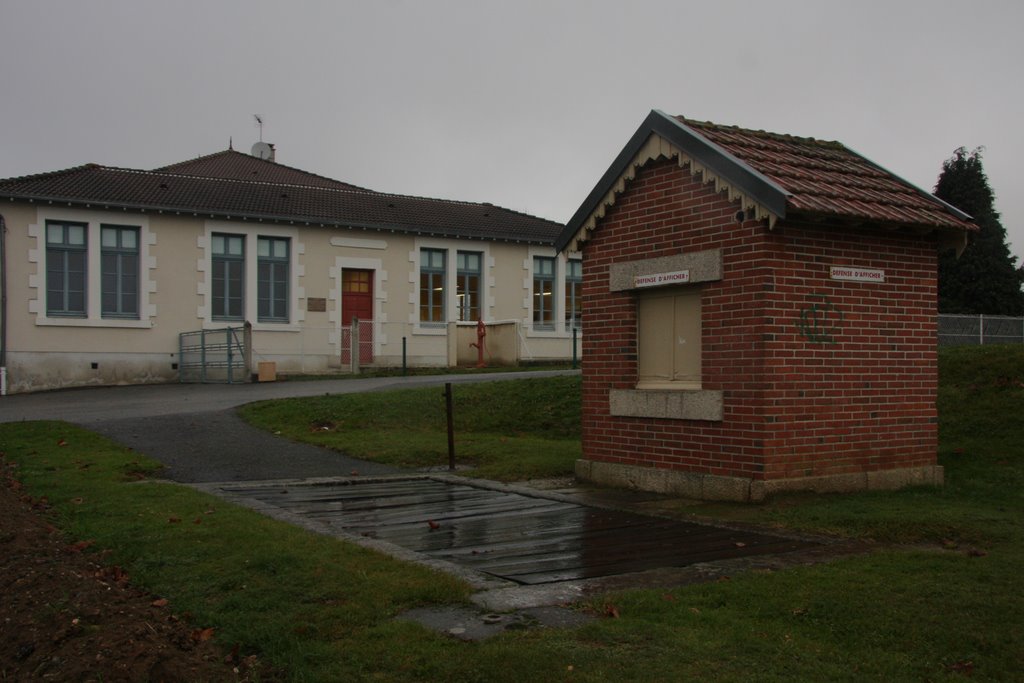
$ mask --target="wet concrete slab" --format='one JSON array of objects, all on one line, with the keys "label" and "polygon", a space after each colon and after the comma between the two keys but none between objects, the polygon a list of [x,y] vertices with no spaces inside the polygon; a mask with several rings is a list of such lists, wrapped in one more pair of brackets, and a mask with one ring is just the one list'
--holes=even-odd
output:
[{"label": "wet concrete slab", "polygon": [[487,612],[467,607],[447,607],[443,608],[423,608],[411,610],[399,615],[398,619],[416,622],[427,628],[460,640],[475,641],[483,640],[509,631],[551,628],[574,628],[592,621],[595,617],[581,611],[562,607],[535,607],[509,612]]},{"label": "wet concrete slab", "polygon": [[437,475],[429,476],[282,482],[221,483],[217,493],[248,502],[264,510],[276,510],[291,520],[302,520],[305,527],[328,530],[344,537],[366,541],[380,548],[400,548],[408,557],[427,559],[439,568],[458,567],[463,575],[482,577],[479,588],[549,585],[712,563],[756,556],[773,556],[805,550],[819,544],[811,540],[761,532],[675,520],[596,505],[584,505],[572,496]]}]

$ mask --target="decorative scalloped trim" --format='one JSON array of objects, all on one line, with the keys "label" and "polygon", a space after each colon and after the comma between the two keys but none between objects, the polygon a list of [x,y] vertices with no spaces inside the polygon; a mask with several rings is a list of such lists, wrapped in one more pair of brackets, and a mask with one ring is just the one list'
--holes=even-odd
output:
[{"label": "decorative scalloped trim", "polygon": [[618,195],[625,191],[627,182],[634,180],[638,169],[661,156],[670,159],[675,157],[680,168],[689,167],[691,177],[700,176],[705,183],[713,183],[716,192],[726,192],[729,201],[740,201],[742,207],[753,210],[757,220],[768,220],[769,229],[773,229],[779,217],[721,176],[684,153],[670,142],[666,140],[654,132],[633,158],[603,200],[587,219],[570,242],[569,251],[579,251],[582,244],[596,228],[597,221],[605,216],[608,209],[615,204]]}]

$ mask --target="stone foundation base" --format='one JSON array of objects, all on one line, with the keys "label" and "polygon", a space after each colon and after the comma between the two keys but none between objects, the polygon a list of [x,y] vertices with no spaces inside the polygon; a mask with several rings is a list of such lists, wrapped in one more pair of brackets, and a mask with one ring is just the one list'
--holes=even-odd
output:
[{"label": "stone foundation base", "polygon": [[944,474],[942,465],[812,477],[768,480],[760,480],[610,463],[580,459],[576,461],[575,472],[578,479],[598,484],[647,491],[703,500],[717,500],[747,502],[758,502],[775,493],[790,491],[835,492],[850,492],[866,490],[893,490],[909,486],[924,485],[939,486],[943,484]]}]

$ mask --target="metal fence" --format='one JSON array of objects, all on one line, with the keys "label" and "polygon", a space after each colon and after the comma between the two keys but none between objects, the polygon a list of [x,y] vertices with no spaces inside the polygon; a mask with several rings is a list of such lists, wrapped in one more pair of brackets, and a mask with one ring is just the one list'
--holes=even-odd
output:
[{"label": "metal fence", "polygon": [[252,327],[249,366],[253,373],[263,363],[274,363],[276,373],[287,375],[358,372],[363,369],[475,366],[482,360],[487,366],[506,366],[535,363],[572,363],[581,357],[582,331],[562,328],[551,330],[535,330],[526,322],[517,320],[489,321],[486,325],[484,342],[480,350],[477,325],[473,323],[452,323],[429,325],[407,322],[360,320],[356,326],[305,324],[278,328],[257,324]]},{"label": "metal fence", "polygon": [[945,315],[938,315],[938,344],[943,345],[968,345],[1014,343],[1024,343],[1024,317],[977,315]]},{"label": "metal fence", "polygon": [[249,381],[249,359],[251,355],[251,326],[247,326],[207,330],[197,330],[179,334],[179,355],[178,359],[179,381],[186,383],[236,383]]}]

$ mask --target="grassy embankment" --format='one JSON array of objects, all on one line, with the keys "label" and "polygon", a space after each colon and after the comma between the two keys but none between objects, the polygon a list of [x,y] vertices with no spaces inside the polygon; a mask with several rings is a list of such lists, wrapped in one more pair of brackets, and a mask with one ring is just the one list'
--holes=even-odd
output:
[{"label": "grassy embankment", "polygon": [[[472,476],[508,481],[572,474],[574,461],[580,456],[580,376],[566,376],[540,380],[528,379],[492,383],[453,385],[453,407],[457,462]],[[448,464],[445,402],[441,386],[367,394],[350,394],[261,402],[242,407],[239,413],[252,424],[282,436],[343,451],[355,457],[410,468],[441,466]]]},{"label": "grassy embankment", "polygon": [[[1024,603],[1019,576],[1024,557],[1024,347],[944,350],[941,358],[940,461],[946,468],[946,487],[844,496],[782,496],[762,506],[703,505],[690,508],[696,513],[879,540],[923,544],[919,549],[890,549],[825,565],[735,576],[729,581],[665,591],[631,591],[592,599],[588,604],[602,614],[611,603],[619,614],[578,629],[518,632],[477,644],[459,643],[390,617],[413,605],[460,603],[468,588],[448,577],[303,532],[182,487],[161,483],[133,483],[133,472],[155,473],[155,463],[87,432],[58,423],[0,425],[0,445],[33,495],[49,497],[57,524],[73,539],[92,539],[140,585],[169,598],[174,609],[189,612],[197,625],[214,627],[219,640],[273,660],[298,680],[602,681],[611,680],[962,680],[1013,680],[1024,670]],[[560,464],[531,463],[525,470],[486,462],[486,443],[497,443],[507,459],[538,451],[537,431],[574,437],[556,426],[533,429],[538,420],[561,412],[550,399],[567,393],[557,380],[531,380],[531,384],[506,386],[518,398],[497,397],[489,410],[495,421],[493,442],[461,425],[460,459],[479,457],[477,473],[508,478],[564,470],[575,456],[569,449],[555,458]],[[289,407],[295,424],[273,421],[277,431],[319,440],[354,420],[352,409],[314,403]],[[414,426],[425,409],[408,405],[388,431]],[[399,448],[381,443],[370,450],[380,457],[399,458]],[[437,457],[423,452],[407,464],[425,465]],[[336,425],[328,432],[309,431],[325,419]],[[482,455],[473,456],[464,440],[479,441]],[[432,389],[426,403],[440,402],[439,390]],[[408,398],[397,393],[388,395],[389,403]],[[502,422],[525,414],[521,424]]]}]

